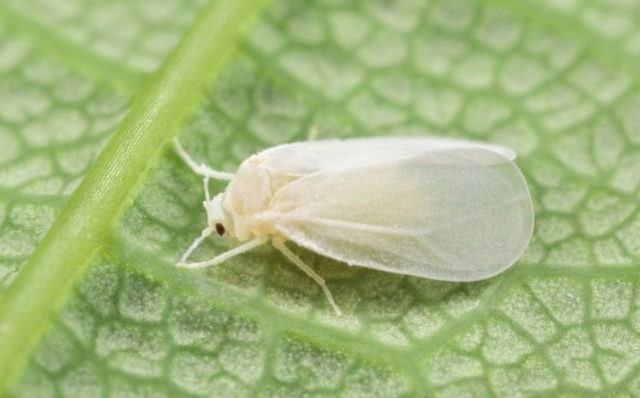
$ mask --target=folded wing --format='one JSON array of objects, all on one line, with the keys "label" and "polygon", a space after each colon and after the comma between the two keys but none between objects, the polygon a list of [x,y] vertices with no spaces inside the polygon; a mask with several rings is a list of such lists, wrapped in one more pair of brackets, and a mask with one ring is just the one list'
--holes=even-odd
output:
[{"label": "folded wing", "polygon": [[309,174],[285,186],[277,192],[272,203],[273,211],[266,215],[281,233],[298,244],[319,253],[354,265],[442,280],[467,281],[482,279],[495,275],[515,262],[527,247],[533,231],[533,209],[526,182],[515,164],[505,154],[490,148],[469,146],[445,148],[363,165]]},{"label": "folded wing", "polygon": [[333,140],[311,141],[288,144],[273,147],[259,153],[259,157],[263,159],[265,167],[277,172],[296,176],[306,175],[317,172],[364,166],[396,161],[430,152],[463,148],[472,149],[480,148],[496,152],[511,160],[515,159],[515,153],[509,148],[498,145],[480,143],[466,140],[440,137],[394,137],[390,138],[365,138],[341,140]]}]

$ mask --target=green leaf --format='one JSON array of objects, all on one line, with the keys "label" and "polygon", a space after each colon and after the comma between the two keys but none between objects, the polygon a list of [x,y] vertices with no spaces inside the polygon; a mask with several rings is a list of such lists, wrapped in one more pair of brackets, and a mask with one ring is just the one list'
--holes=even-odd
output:
[{"label": "green leaf", "polygon": [[[232,2],[131,2],[112,0],[102,2],[10,0],[0,5],[0,368],[3,391],[15,396],[298,396],[302,395],[399,396],[640,395],[640,204],[640,75],[639,6],[632,2],[554,1],[431,1],[294,2],[279,0],[270,3],[229,63],[218,73],[245,21],[253,17],[261,4]],[[536,234],[524,257],[503,275],[477,283],[439,282],[352,267],[295,247],[295,251],[325,279],[346,316],[335,316],[317,285],[268,246],[238,257],[214,269],[190,271],[175,268],[177,258],[204,226],[201,183],[165,144],[176,134],[197,160],[231,172],[251,153],[276,144],[304,139],[314,126],[321,137],[444,134],[513,146],[533,194],[536,211]],[[223,250],[226,245],[212,237],[195,255],[204,260]]]}]

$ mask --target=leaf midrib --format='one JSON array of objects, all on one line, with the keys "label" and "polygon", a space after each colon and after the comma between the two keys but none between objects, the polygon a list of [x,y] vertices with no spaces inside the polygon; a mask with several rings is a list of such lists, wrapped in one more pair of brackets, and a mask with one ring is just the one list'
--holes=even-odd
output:
[{"label": "leaf midrib", "polygon": [[115,222],[121,215],[146,178],[146,174],[155,162],[166,144],[193,111],[204,91],[219,72],[235,46],[247,23],[255,17],[265,4],[266,0],[240,0],[232,2],[211,2],[203,11],[186,34],[182,41],[148,82],[133,104],[129,113],[71,198],[58,218],[27,264],[4,294],[0,303],[0,359],[0,391],[6,391],[26,363],[29,353],[50,324],[60,307],[71,293],[74,285],[89,267],[96,253],[111,233]]}]

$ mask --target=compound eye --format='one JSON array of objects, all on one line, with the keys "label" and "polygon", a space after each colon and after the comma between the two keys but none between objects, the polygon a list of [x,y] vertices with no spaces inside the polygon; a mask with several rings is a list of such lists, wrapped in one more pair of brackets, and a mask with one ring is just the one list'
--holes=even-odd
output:
[{"label": "compound eye", "polygon": [[215,225],[215,229],[217,233],[221,236],[222,236],[225,234],[226,230],[224,226],[220,223],[216,223]]}]

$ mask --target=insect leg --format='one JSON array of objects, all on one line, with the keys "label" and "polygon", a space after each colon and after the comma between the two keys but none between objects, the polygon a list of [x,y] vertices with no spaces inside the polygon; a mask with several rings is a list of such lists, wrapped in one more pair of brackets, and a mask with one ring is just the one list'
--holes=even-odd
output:
[{"label": "insect leg", "polygon": [[186,263],[181,261],[177,265],[178,267],[185,268],[194,269],[208,267],[212,266],[217,265],[227,260],[232,257],[250,250],[265,243],[267,241],[263,238],[256,238],[219,255],[209,260],[201,262]]},{"label": "insect leg", "polygon": [[325,280],[306,264],[287,247],[281,239],[275,238],[272,241],[274,247],[286,256],[285,257],[289,260],[320,285],[329,303],[337,314],[341,317],[342,312],[336,303],[329,289],[326,284]]},{"label": "insect leg", "polygon": [[215,179],[229,181],[233,180],[235,175],[231,173],[217,171],[210,168],[204,164],[197,164],[190,155],[186,152],[177,139],[174,139],[173,142],[175,149],[177,153],[180,157],[191,169],[196,174]]}]

